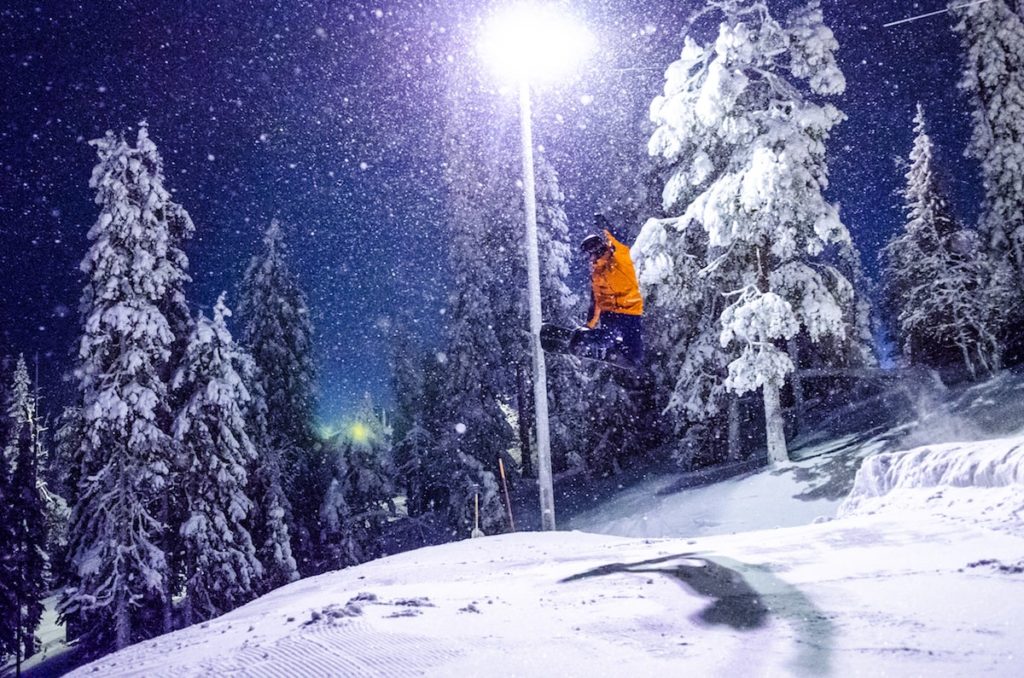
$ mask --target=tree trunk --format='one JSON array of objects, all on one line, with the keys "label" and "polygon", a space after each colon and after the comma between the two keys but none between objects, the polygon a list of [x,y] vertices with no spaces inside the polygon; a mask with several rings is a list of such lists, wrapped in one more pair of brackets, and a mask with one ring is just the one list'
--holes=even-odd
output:
[{"label": "tree trunk", "polygon": [[[765,424],[769,463],[773,464],[788,461],[788,454],[786,443],[784,425],[779,394],[780,386],[773,383],[766,383],[762,386],[765,415]],[[766,260],[765,247],[758,245],[756,251],[759,269],[758,286],[761,293],[766,294],[770,292],[770,280]]]},{"label": "tree trunk", "polygon": [[20,595],[15,594],[16,610],[16,641],[15,650],[16,672],[17,678],[21,677],[22,653],[22,648],[23,644],[22,637],[22,629],[23,625],[22,616],[22,607]]},{"label": "tree trunk", "polygon": [[194,617],[192,600],[192,596],[186,595],[183,604],[182,610],[183,612],[183,623],[185,628],[193,625],[194,621]]},{"label": "tree trunk", "polygon": [[124,582],[119,584],[119,589],[115,595],[115,649],[120,650],[129,645],[131,641],[131,624],[130,613],[124,589]]},{"label": "tree trunk", "polygon": [[794,426],[794,435],[798,434],[804,430],[804,416],[805,400],[799,362],[799,350],[796,339],[793,338],[787,341],[787,348],[791,359],[796,369],[792,374],[791,382],[794,398],[795,419]]},{"label": "tree trunk", "polygon": [[728,413],[728,457],[729,461],[737,462],[741,460],[742,451],[740,447],[740,420],[739,397],[734,395],[730,399]]},{"label": "tree trunk", "polygon": [[[168,571],[165,577],[162,595],[162,631],[165,635],[173,630],[173,593],[171,589],[173,576]],[[165,553],[170,553],[174,537],[171,533],[170,520],[170,514],[168,494],[166,489],[162,492],[161,501],[161,519],[164,526]]]},{"label": "tree trunk", "polygon": [[767,383],[762,387],[765,413],[765,424],[769,463],[774,464],[789,461],[788,453],[784,430],[784,422],[781,409],[779,393],[779,387],[772,383]]},{"label": "tree trunk", "polygon": [[521,454],[521,473],[523,477],[534,477],[532,458],[532,448],[531,435],[533,415],[533,409],[531,405],[531,394],[525,368],[521,365],[517,370],[518,430]]}]

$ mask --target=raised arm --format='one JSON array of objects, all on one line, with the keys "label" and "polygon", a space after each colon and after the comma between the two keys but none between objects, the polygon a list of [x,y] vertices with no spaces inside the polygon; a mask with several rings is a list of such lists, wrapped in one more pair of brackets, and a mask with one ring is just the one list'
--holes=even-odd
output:
[{"label": "raised arm", "polygon": [[602,214],[595,214],[595,226],[607,234],[618,243],[625,245],[625,240],[628,236],[625,228],[613,224]]}]

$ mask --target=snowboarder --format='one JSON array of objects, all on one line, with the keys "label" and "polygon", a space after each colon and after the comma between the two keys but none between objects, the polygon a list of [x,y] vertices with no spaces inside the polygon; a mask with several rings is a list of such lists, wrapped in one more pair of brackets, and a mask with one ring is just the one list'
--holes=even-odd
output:
[{"label": "snowboarder", "polygon": [[581,242],[580,249],[589,259],[591,267],[591,304],[586,326],[571,331],[551,326],[542,327],[542,340],[550,350],[562,351],[582,357],[605,361],[625,368],[636,368],[643,360],[642,320],[643,302],[629,248],[613,234],[613,227],[603,215],[595,214],[595,225],[602,233],[589,235]]}]

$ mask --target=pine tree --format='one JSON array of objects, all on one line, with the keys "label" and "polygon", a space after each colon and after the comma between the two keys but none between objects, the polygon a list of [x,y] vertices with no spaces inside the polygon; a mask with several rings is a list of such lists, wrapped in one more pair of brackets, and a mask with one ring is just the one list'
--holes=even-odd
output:
[{"label": "pine tree", "polygon": [[398,483],[405,492],[407,514],[414,518],[429,512],[431,503],[426,494],[431,481],[430,456],[436,445],[424,427],[427,416],[427,369],[430,361],[436,361],[436,357],[427,354],[411,330],[412,322],[407,316],[401,315],[389,326],[389,362],[392,390],[395,399],[394,456]]},{"label": "pine tree", "polygon": [[[434,511],[444,515],[452,537],[468,535],[472,527],[472,496],[486,485],[496,486],[491,470],[511,447],[513,432],[501,405],[514,401],[523,409],[523,366],[527,363],[525,309],[519,290],[525,289],[525,270],[517,242],[510,239],[510,225],[523,208],[514,191],[494,192],[507,183],[509,159],[481,157],[480,148],[468,140],[480,138],[483,121],[476,106],[482,104],[478,86],[465,64],[454,64],[449,91],[449,120],[445,135],[445,179],[448,190],[449,261],[453,275],[445,311],[442,364],[426,378],[432,394],[421,422],[436,444],[431,463],[432,477],[423,479]],[[491,504],[482,499],[481,505],[488,519],[500,515],[494,494]]]},{"label": "pine tree", "polygon": [[[50,551],[51,566],[50,571],[53,582],[60,585],[74,580],[74,570],[69,549],[70,507],[74,506],[77,500],[80,466],[76,461],[83,444],[82,433],[83,419],[80,407],[70,406],[64,408],[57,420],[56,431],[53,440],[53,451],[50,461],[50,489],[63,501],[62,518],[55,528],[51,527],[50,536],[52,547]],[[78,636],[73,623],[67,630],[67,637],[72,638]]]},{"label": "pine tree", "polygon": [[[443,374],[438,405],[432,420],[439,451],[436,462],[448,488],[446,512],[453,535],[468,534],[472,524],[470,503],[473,494],[496,486],[493,472],[485,470],[484,459],[493,469],[510,445],[512,434],[509,422],[501,408],[502,388],[491,361],[498,352],[498,343],[493,331],[496,322],[491,314],[487,300],[475,279],[481,272],[480,268],[469,265],[456,273],[456,293],[448,312],[447,344],[449,348]],[[480,497],[487,520],[485,531],[490,530],[492,519],[500,519],[500,510],[484,498],[496,501],[496,492]]]},{"label": "pine tree", "polygon": [[288,264],[286,243],[279,222],[273,221],[264,234],[262,250],[253,257],[246,271],[242,285],[239,313],[243,321],[243,344],[255,362],[255,378],[259,383],[259,392],[265,394],[267,443],[264,449],[277,455],[284,471],[283,482],[294,523],[289,526],[296,556],[302,569],[311,563],[313,547],[311,540],[318,532],[319,499],[326,489],[327,471],[326,453],[313,434],[315,376],[312,354],[312,326],[306,298]]},{"label": "pine tree", "polygon": [[652,219],[644,227],[634,249],[638,274],[645,299],[648,345],[647,349],[660,409],[670,418],[672,429],[688,443],[674,447],[675,460],[685,468],[692,465],[702,448],[718,438],[725,423],[724,417],[736,397],[730,396],[725,385],[729,363],[735,358],[736,352],[721,345],[719,320],[726,304],[718,289],[738,285],[738,279],[734,272],[722,269],[708,269],[709,259],[708,236],[702,228],[677,229],[677,221]]},{"label": "pine tree", "polygon": [[364,562],[381,556],[380,539],[395,514],[395,472],[392,457],[390,432],[374,411],[371,400],[367,396],[360,410],[339,435],[332,453],[334,460],[334,471],[331,484],[325,497],[321,514],[325,521],[326,543],[331,544],[331,554],[335,567],[344,567],[354,557],[357,562]]},{"label": "pine tree", "polygon": [[[505,521],[494,473],[467,452],[478,438],[466,439],[472,429],[458,413],[473,412],[471,396],[463,400],[460,391],[455,390],[447,361],[432,360],[427,362],[423,375],[423,398],[414,418],[414,425],[397,444],[396,457],[401,462],[400,473],[408,492],[407,510],[410,516],[422,524],[440,525],[440,530],[446,539],[460,539],[469,535],[474,525],[475,496],[479,498],[481,528],[488,533],[498,531]],[[499,424],[509,425],[504,417]]]},{"label": "pine tree", "polygon": [[345,455],[338,455],[334,460],[333,474],[327,488],[320,510],[320,522],[323,533],[318,541],[322,546],[322,556],[318,560],[318,566],[320,570],[338,569],[362,563],[362,555],[353,524],[353,513],[347,502],[345,478],[348,474]]},{"label": "pine tree", "polygon": [[476,83],[464,64],[455,64],[449,89],[449,119],[445,137],[445,179],[448,190],[449,262],[455,277],[449,285],[444,352],[447,357],[445,398],[450,406],[445,428],[446,432],[459,423],[480,434],[481,446],[466,450],[489,464],[496,464],[498,456],[510,447],[512,433],[498,403],[516,393],[516,375],[526,363],[525,310],[519,290],[525,287],[525,271],[516,241],[511,240],[509,224],[522,209],[514,203],[514,191],[496,192],[495,185],[507,186],[509,162],[482,156],[480,149],[466,141],[482,135],[482,120],[473,107],[480,103]]},{"label": "pine tree", "polygon": [[431,463],[433,453],[436,449],[436,441],[417,418],[399,440],[395,447],[398,478],[404,488],[406,497],[406,511],[410,517],[415,518],[430,514],[433,510],[436,499],[431,490],[441,483],[435,483],[436,477]]},{"label": "pine tree", "polygon": [[[19,621],[15,612],[18,606],[15,582],[17,581],[17,562],[15,558],[15,546],[16,534],[12,512],[14,507],[13,494],[13,479],[14,461],[8,458],[8,450],[10,446],[10,433],[7,418],[3,417],[0,421],[0,612],[0,662],[6,663],[7,658],[19,649],[18,635],[19,631]],[[0,402],[6,401],[6,385],[0,382]]]},{"label": "pine tree", "polygon": [[896,334],[904,356],[910,364],[941,368],[960,360],[971,378],[992,372],[999,367],[999,300],[991,293],[999,285],[985,257],[980,254],[975,234],[959,227],[953,218],[946,198],[941,194],[933,167],[933,144],[927,132],[923,109],[919,104],[914,121],[915,137],[903,194],[907,220],[902,232],[893,238],[883,250],[887,302],[896,322]]},{"label": "pine tree", "polygon": [[[194,235],[195,227],[189,213],[162,189],[164,178],[163,161],[154,143],[149,139],[147,126],[144,121],[140,126],[136,145],[137,157],[149,170],[154,185],[161,187],[154,192],[154,216],[167,229],[163,253],[164,265],[175,274],[168,276],[157,307],[166,320],[172,338],[167,359],[160,370],[160,380],[169,384],[181,366],[193,326],[193,321],[183,289],[191,281],[188,258],[183,250],[185,242]],[[173,598],[183,585],[182,574],[184,568],[178,557],[184,552],[180,539],[180,526],[185,519],[187,510],[182,501],[184,493],[178,478],[185,471],[177,465],[183,458],[179,455],[170,454],[168,471],[156,516],[163,525],[163,534],[157,543],[167,559],[167,572],[163,600],[158,603],[161,621],[159,631],[165,633],[172,631]],[[157,424],[170,437],[174,417],[183,405],[172,390],[167,393],[167,405],[162,411]]]},{"label": "pine tree", "polygon": [[28,424],[29,416],[33,414],[35,402],[31,392],[31,382],[23,355],[19,357],[15,370],[11,390],[11,398],[7,413],[13,432],[3,450],[3,462],[6,466],[5,472],[13,473],[16,467],[16,461],[20,454],[20,431]]},{"label": "pine tree", "polygon": [[5,428],[8,433],[5,458],[11,460],[0,473],[0,568],[0,658],[13,654],[17,665],[36,651],[35,632],[41,620],[46,586],[47,560],[47,511],[40,491],[39,464],[39,421],[35,398],[31,394],[29,378],[24,359],[20,357],[17,364]]},{"label": "pine tree", "polygon": [[972,105],[973,134],[966,153],[981,163],[985,196],[979,230],[992,254],[995,265],[1001,269],[998,277],[1008,280],[1015,292],[1011,298],[1011,324],[1006,335],[1012,345],[1012,360],[1019,361],[1024,353],[1020,338],[1024,329],[1024,188],[1024,19],[1007,0],[991,0],[985,3],[952,3],[952,10],[959,20],[954,30],[960,34],[964,50],[964,69],[960,87],[969,94]]},{"label": "pine tree", "polygon": [[200,314],[186,349],[183,363],[172,384],[185,403],[174,422],[174,436],[189,464],[181,478],[188,518],[180,528],[185,550],[186,622],[218,616],[251,599],[262,572],[250,535],[244,524],[254,505],[246,494],[247,468],[255,458],[256,452],[247,432],[245,412],[251,398],[241,378],[246,356],[237,349],[226,325],[226,319],[230,314],[222,294],[216,303],[212,320]]},{"label": "pine tree", "polygon": [[[262,391],[262,384],[251,356],[244,354],[240,363],[243,382],[250,394],[246,417],[247,430],[256,453],[248,469],[249,483],[247,493],[253,502],[254,510],[250,512],[245,524],[257,549],[257,558],[264,569],[258,588],[258,592],[266,592],[296,580],[299,576],[296,562],[292,554],[290,522],[291,507],[284,491],[281,453],[273,444],[267,428],[266,396]],[[240,354],[245,352],[239,347]]]},{"label": "pine tree", "polygon": [[426,381],[426,364],[428,360],[436,360],[436,356],[427,353],[413,329],[415,322],[407,312],[401,312],[388,323],[388,358],[392,391],[395,401],[394,432],[396,440],[401,440],[410,429],[418,422],[422,424]]},{"label": "pine tree", "polygon": [[682,265],[688,248],[675,243],[688,228],[700,227],[707,233],[708,265],[700,269],[714,289],[730,301],[718,317],[722,345],[739,352],[729,363],[725,386],[738,395],[761,388],[765,408],[769,458],[774,461],[787,459],[779,392],[794,365],[777,343],[805,332],[811,341],[846,335],[843,309],[853,302],[852,285],[822,256],[828,246],[850,247],[849,235],[834,207],[822,197],[828,184],[825,145],[830,129],[844,117],[836,108],[815,99],[842,93],[846,84],[833,55],[838,46],[815,0],[793,13],[784,24],[772,17],[765,3],[754,0],[722,0],[705,10],[722,17],[715,42],[704,45],[687,36],[681,57],[667,70],[665,92],[652,103],[651,116],[657,126],[648,150],[672,166],[663,193],[663,208],[676,217],[644,228],[638,247],[657,272],[643,274],[663,281],[670,276],[664,271]]},{"label": "pine tree", "polygon": [[167,385],[164,378],[176,338],[162,308],[167,305],[167,292],[180,286],[186,275],[178,261],[168,258],[174,240],[168,214],[184,214],[174,208],[148,140],[147,128],[141,126],[136,148],[110,133],[92,143],[100,158],[90,181],[102,213],[88,234],[92,244],[81,266],[88,279],[80,306],[83,322],[77,371],[82,409],[82,444],[77,460],[78,485],[70,522],[69,546],[72,580],[62,599],[60,610],[83,634],[82,643],[89,648],[122,647],[153,630],[151,610],[162,608],[165,628],[168,610],[168,564],[163,548],[165,503],[171,442],[161,424],[171,419]]}]

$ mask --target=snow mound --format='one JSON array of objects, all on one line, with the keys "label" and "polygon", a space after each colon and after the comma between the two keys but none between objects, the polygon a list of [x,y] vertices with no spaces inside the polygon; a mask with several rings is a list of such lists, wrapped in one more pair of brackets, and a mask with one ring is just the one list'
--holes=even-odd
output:
[{"label": "snow mound", "polygon": [[854,514],[871,500],[886,497],[898,491],[915,490],[925,488],[1007,488],[1024,485],[1024,437],[1017,436],[985,441],[924,446],[906,451],[879,454],[866,459],[858,470],[851,493],[839,509],[839,516]]}]

